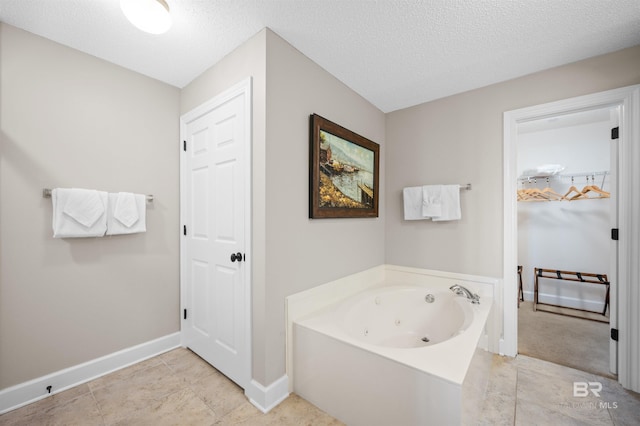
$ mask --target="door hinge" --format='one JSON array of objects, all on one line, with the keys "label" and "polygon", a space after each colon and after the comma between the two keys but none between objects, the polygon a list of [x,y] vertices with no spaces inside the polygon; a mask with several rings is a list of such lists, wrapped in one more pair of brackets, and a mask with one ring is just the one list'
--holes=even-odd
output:
[{"label": "door hinge", "polygon": [[619,240],[619,229],[617,228],[612,228],[611,231],[611,239],[616,241]]},{"label": "door hinge", "polygon": [[183,311],[183,319],[186,320],[187,318],[187,311],[186,307]]},{"label": "door hinge", "polygon": [[619,127],[616,127],[611,129],[611,139],[614,140],[619,138]]},{"label": "door hinge", "polygon": [[187,149],[187,143],[185,139],[183,142],[183,151],[185,151],[186,153]]},{"label": "door hinge", "polygon": [[186,237],[187,233],[187,229],[186,225],[183,225],[183,235],[185,235]]},{"label": "door hinge", "polygon": [[618,329],[611,328],[611,339],[615,341],[618,341]]}]

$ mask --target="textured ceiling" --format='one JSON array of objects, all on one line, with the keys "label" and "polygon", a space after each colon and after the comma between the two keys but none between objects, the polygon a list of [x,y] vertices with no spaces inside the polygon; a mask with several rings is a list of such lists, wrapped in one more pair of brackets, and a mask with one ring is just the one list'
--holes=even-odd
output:
[{"label": "textured ceiling", "polygon": [[159,36],[142,33],[130,25],[119,9],[119,0],[0,0],[0,20],[4,22],[128,68],[178,87],[183,87],[264,27],[270,28],[310,58],[383,111],[388,112],[586,58],[640,44],[640,0],[276,0],[168,0],[174,22],[168,33]]}]

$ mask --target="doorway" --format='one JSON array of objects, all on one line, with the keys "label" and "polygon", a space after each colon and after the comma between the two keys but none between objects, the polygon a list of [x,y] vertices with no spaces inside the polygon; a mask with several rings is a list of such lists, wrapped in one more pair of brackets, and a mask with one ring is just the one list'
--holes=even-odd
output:
[{"label": "doorway", "polygon": [[250,251],[251,227],[251,80],[247,79],[181,117],[181,186],[181,287],[181,335],[182,345],[189,348],[245,390],[251,383],[251,255]]},{"label": "doorway", "polygon": [[611,270],[618,260],[612,256],[610,231],[617,216],[613,177],[617,176],[616,141],[611,139],[612,128],[619,124],[618,107],[605,107],[538,119],[518,124],[517,168],[518,182],[517,222],[519,286],[522,281],[518,314],[518,353],[603,376],[615,377],[615,362],[610,364],[609,320],[614,300],[610,301]]},{"label": "doorway", "polygon": [[610,298],[616,301],[617,312],[611,311],[611,348],[617,348],[617,354],[610,359],[617,359],[618,380],[623,387],[640,393],[640,370],[638,362],[640,358],[640,326],[636,312],[640,302],[640,291],[634,283],[640,281],[640,270],[637,266],[637,258],[640,252],[640,224],[636,218],[640,216],[640,117],[640,84],[593,94],[505,112],[504,117],[504,146],[503,217],[504,227],[503,238],[503,298],[498,302],[503,314],[503,333],[499,348],[500,353],[512,357],[517,355],[518,327],[517,224],[517,160],[518,124],[547,117],[606,107],[620,107],[620,116],[618,166],[618,174],[615,178],[618,210],[617,225],[619,240],[614,242],[617,251],[618,265],[611,271],[617,275],[611,279],[618,284],[612,287]]}]

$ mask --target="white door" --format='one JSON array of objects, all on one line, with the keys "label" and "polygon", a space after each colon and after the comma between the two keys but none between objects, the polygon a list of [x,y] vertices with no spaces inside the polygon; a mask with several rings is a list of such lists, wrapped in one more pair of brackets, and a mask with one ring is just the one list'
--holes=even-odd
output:
[{"label": "white door", "polygon": [[181,117],[181,197],[182,239],[181,250],[182,344],[191,349],[240,386],[246,388],[250,380],[250,285],[249,266],[250,170],[250,111],[251,87],[249,79]]}]

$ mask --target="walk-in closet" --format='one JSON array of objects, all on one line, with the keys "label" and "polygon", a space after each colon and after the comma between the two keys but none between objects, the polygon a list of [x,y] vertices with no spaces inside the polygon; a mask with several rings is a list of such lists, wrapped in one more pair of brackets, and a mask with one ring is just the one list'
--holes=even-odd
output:
[{"label": "walk-in closet", "polygon": [[612,376],[616,369],[610,365],[609,324],[611,312],[611,282],[616,272],[611,270],[616,263],[611,241],[615,202],[616,155],[614,129],[617,124],[617,108],[603,108],[594,110],[543,119],[520,124],[518,128],[518,275],[520,288],[518,304],[518,353],[602,375]]}]

